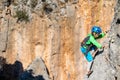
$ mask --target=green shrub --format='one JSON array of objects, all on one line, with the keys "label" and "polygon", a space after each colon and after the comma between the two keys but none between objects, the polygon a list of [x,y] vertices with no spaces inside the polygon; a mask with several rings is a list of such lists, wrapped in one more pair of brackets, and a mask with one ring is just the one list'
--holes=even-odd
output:
[{"label": "green shrub", "polygon": [[17,10],[16,13],[15,17],[17,17],[17,22],[20,21],[24,21],[28,22],[29,20],[29,16],[28,16],[26,11]]},{"label": "green shrub", "polygon": [[38,0],[31,0],[31,8],[35,8],[38,2]]},{"label": "green shrub", "polygon": [[[17,0],[13,0],[12,4],[15,6],[18,6],[19,5],[19,1]],[[22,4],[27,5],[28,0],[22,0]]]},{"label": "green shrub", "polygon": [[23,4],[26,5],[28,1],[29,0],[22,0]]}]

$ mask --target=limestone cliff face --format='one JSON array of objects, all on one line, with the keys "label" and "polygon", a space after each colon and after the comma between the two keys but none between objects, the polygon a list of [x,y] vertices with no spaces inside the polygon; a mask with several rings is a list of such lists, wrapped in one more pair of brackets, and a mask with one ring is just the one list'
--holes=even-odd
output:
[{"label": "limestone cliff face", "polygon": [[[0,55],[6,59],[7,63],[12,64],[13,64],[16,60],[21,62],[23,66],[24,69],[28,69],[27,68],[35,59],[40,57],[43,59],[46,66],[48,70],[50,78],[53,80],[82,80],[84,75],[86,72],[86,60],[85,60],[83,55],[81,54],[79,49],[81,40],[90,32],[90,28],[94,25],[102,26],[101,27],[104,31],[109,29],[113,18],[114,12],[114,6],[116,2],[115,0],[14,0],[10,0],[10,2],[6,0],[2,0],[3,1],[2,5],[0,2],[1,7],[0,8]],[[24,12],[25,16],[19,17],[19,15],[16,16],[17,11],[25,11],[21,13],[23,14]],[[6,7],[6,3],[9,3],[7,6],[9,7]]]},{"label": "limestone cliff face", "polygon": [[[90,76],[89,80],[94,80],[92,79],[96,80],[120,80],[120,75],[119,77],[120,73],[120,50],[119,52],[120,48],[120,30],[119,32],[120,26],[119,28],[120,24],[119,26],[120,22],[120,11],[119,13],[120,9],[120,1],[118,0],[117,1],[117,5],[116,3],[114,18],[112,22],[110,30],[108,36],[103,43],[105,45],[106,43],[106,47],[103,53],[100,55],[96,57],[93,67],[94,73]],[[99,79],[98,78],[99,76]]]}]

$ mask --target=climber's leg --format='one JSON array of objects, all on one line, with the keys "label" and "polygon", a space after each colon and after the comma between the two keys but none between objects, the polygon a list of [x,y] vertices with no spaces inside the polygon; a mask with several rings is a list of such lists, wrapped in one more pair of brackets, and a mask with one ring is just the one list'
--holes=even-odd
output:
[{"label": "climber's leg", "polygon": [[87,75],[89,78],[90,74],[94,71],[91,70],[93,63],[93,61],[89,62],[88,61],[87,71]]}]

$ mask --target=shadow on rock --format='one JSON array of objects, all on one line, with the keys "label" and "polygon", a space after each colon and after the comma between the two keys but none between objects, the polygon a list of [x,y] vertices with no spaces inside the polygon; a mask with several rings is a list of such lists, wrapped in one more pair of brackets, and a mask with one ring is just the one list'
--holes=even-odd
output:
[{"label": "shadow on rock", "polygon": [[37,59],[34,61],[33,62],[30,66],[28,70],[24,71],[23,68],[23,66],[21,62],[19,61],[15,61],[14,64],[9,64],[7,63],[5,58],[1,57],[0,58],[0,80],[51,80],[49,78],[49,74],[47,73],[46,68],[43,61],[41,60],[43,59]]},{"label": "shadow on rock", "polygon": [[20,80],[45,80],[42,75],[34,76],[33,75],[33,71],[31,70],[26,70],[28,71],[24,71],[21,75],[19,79]]},{"label": "shadow on rock", "polygon": [[6,59],[2,57],[0,57],[0,80],[18,80],[18,79],[20,75],[23,71],[23,67],[21,62],[19,61],[15,61],[15,63],[13,64],[7,64]]}]

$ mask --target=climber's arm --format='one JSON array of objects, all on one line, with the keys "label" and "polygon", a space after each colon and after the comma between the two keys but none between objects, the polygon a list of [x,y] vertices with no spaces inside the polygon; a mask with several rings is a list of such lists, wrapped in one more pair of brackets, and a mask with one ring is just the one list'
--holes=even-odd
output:
[{"label": "climber's arm", "polygon": [[94,37],[90,37],[90,42],[98,48],[102,48],[102,45],[95,40]]}]

